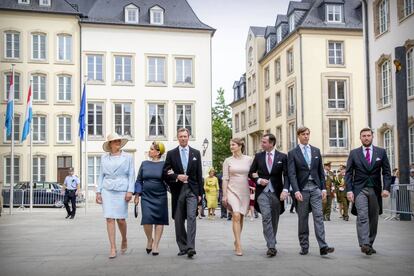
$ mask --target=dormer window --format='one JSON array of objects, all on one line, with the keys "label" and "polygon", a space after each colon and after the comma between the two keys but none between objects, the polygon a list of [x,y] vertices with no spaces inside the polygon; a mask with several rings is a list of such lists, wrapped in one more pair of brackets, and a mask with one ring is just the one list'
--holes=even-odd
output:
[{"label": "dormer window", "polygon": [[330,5],[326,5],[326,16],[327,22],[332,23],[342,23],[342,17],[343,19],[342,12],[342,5],[338,5],[328,4]]},{"label": "dormer window", "polygon": [[39,0],[39,5],[42,6],[51,6],[51,0]]},{"label": "dormer window", "polygon": [[18,0],[18,4],[30,4],[30,0]]},{"label": "dormer window", "polygon": [[164,9],[158,6],[154,6],[154,7],[150,9],[150,23],[153,24],[160,25],[164,24]]},{"label": "dormer window", "polygon": [[134,5],[131,4],[125,7],[125,21],[126,23],[130,23],[137,24],[139,20],[139,9]]},{"label": "dormer window", "polygon": [[289,17],[288,24],[289,22],[289,32],[292,32],[295,28],[295,16],[293,12]]},{"label": "dormer window", "polygon": [[282,39],[282,29],[280,25],[279,27],[277,27],[276,33],[277,39],[277,43],[279,43]]},{"label": "dormer window", "polygon": [[266,40],[266,52],[269,52],[271,49],[271,40],[269,36]]}]

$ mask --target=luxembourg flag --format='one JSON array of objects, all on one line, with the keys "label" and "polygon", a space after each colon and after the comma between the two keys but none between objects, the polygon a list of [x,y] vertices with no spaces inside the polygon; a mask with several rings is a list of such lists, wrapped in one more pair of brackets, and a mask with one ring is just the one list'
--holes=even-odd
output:
[{"label": "luxembourg flag", "polygon": [[7,136],[10,136],[12,131],[12,126],[14,114],[14,71],[12,71],[12,73],[10,77],[10,85],[8,97],[7,106],[6,116],[5,121],[5,125]]},{"label": "luxembourg flag", "polygon": [[31,86],[30,84],[29,88],[27,100],[26,114],[26,118],[23,129],[22,136],[22,142],[25,140],[30,132],[30,128],[32,120],[32,97]]}]

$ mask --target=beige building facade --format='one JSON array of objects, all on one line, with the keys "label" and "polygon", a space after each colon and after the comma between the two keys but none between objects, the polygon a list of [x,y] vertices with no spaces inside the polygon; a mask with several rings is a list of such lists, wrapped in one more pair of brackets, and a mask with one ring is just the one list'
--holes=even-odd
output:
[{"label": "beige building facade", "polygon": [[[0,71],[1,77],[0,82],[2,94],[1,99],[0,124],[4,127],[7,98],[12,70],[14,66],[15,80],[15,142],[14,153],[15,181],[30,181],[30,171],[32,171],[34,181],[57,181],[62,182],[67,174],[69,167],[74,167],[78,175],[80,170],[79,161],[80,143],[77,133],[80,96],[80,87],[79,64],[80,48],[78,14],[73,8],[61,1],[52,6],[39,6],[39,2],[34,3],[17,1],[13,7],[8,7],[6,2],[0,6]],[[7,186],[10,182],[11,146],[11,136],[7,137],[3,127],[0,142],[0,182]],[[26,104],[30,83],[33,97],[33,166],[30,170],[29,137],[21,143],[22,132],[26,114]],[[42,13],[36,12],[40,9]]]}]

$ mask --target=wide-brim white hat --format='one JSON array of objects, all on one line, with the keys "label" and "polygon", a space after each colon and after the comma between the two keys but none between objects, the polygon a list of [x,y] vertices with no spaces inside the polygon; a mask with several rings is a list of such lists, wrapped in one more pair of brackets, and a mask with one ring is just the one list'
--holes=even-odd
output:
[{"label": "wide-brim white hat", "polygon": [[121,140],[121,148],[125,146],[128,141],[128,139],[119,135],[116,133],[112,133],[107,136],[107,140],[104,143],[102,147],[105,152],[110,152],[111,150],[109,146],[109,142],[116,140]]}]

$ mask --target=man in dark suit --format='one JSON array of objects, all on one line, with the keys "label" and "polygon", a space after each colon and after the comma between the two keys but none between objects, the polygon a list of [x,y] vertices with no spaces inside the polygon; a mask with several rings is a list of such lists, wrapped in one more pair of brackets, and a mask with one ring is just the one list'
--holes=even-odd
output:
[{"label": "man in dark suit", "polygon": [[[378,219],[379,215],[382,214],[382,197],[388,197],[392,180],[389,161],[385,150],[372,145],[373,131],[369,128],[365,128],[360,131],[360,138],[362,147],[351,150],[347,163],[345,178],[348,200],[354,203],[352,207],[351,213],[357,216],[357,232],[359,244],[363,253],[370,255],[377,252],[372,246],[377,233]],[[381,173],[382,175],[382,184],[381,181]]]},{"label": "man in dark suit", "polygon": [[[309,213],[312,212],[316,237],[320,250],[320,255],[325,255],[334,252],[334,248],[328,246],[325,240],[325,233],[323,219],[322,204],[322,200],[326,198],[327,194],[325,183],[325,175],[322,163],[322,158],[319,149],[309,145],[310,131],[308,127],[301,127],[297,129],[297,134],[299,141],[299,145],[288,153],[288,170],[289,182],[297,200],[298,228],[298,233],[301,249],[300,254],[304,255],[308,254],[309,248],[309,227],[308,223]],[[281,199],[287,198],[288,194],[289,184],[285,184]]]},{"label": "man in dark suit", "polygon": [[252,163],[249,174],[249,177],[254,180],[256,184],[255,201],[255,209],[262,214],[263,233],[267,244],[267,256],[272,257],[276,256],[277,252],[276,245],[276,236],[278,227],[279,215],[284,212],[284,202],[279,199],[284,186],[284,182],[288,182],[287,167],[287,155],[277,151],[274,147],[276,143],[276,137],[272,134],[265,134],[261,141],[262,152],[256,154]]},{"label": "man in dark suit", "polygon": [[[203,185],[202,174],[201,155],[199,151],[188,146],[189,134],[189,130],[185,128],[179,128],[177,134],[177,138],[179,142],[179,146],[167,152],[164,168],[164,175],[168,180],[169,185],[172,197],[172,216],[175,222],[176,241],[179,248],[179,256],[187,254],[190,259],[196,254],[195,247],[196,225],[196,220],[197,204],[201,199]],[[185,221],[187,218],[187,231],[185,227]]]}]

